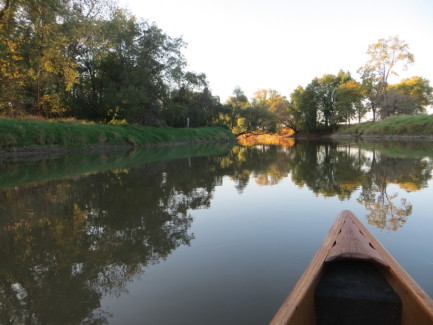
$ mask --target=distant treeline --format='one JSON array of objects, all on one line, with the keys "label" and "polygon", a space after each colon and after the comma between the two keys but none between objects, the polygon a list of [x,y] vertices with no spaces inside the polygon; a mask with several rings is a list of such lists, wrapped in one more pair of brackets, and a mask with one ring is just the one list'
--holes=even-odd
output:
[{"label": "distant treeline", "polygon": [[258,130],[273,131],[283,127],[311,131],[334,128],[339,124],[362,119],[369,110],[375,119],[402,114],[417,114],[425,112],[425,107],[432,103],[432,90],[427,79],[420,77],[406,79],[395,85],[388,85],[388,77],[399,63],[407,64],[413,62],[413,55],[409,52],[407,44],[395,37],[370,45],[368,52],[372,59],[359,70],[362,82],[355,81],[349,73],[341,71],[336,75],[328,74],[314,80],[304,88],[300,86],[288,98],[273,90],[258,90],[250,102],[238,86],[224,105],[210,90],[205,74],[188,71],[182,50],[186,45],[182,39],[170,37],[154,24],[138,19],[108,0],[0,0],[0,115],[11,117],[34,115],[50,118],[74,118],[114,124],[134,123],[149,126],[165,126],[172,127],[225,126],[236,134]]},{"label": "distant treeline", "polygon": [[388,79],[391,74],[397,75],[396,68],[400,66],[404,67],[414,62],[413,54],[409,52],[409,46],[397,37],[391,37],[387,39],[381,39],[376,43],[369,46],[367,52],[370,56],[370,60],[358,70],[361,81],[355,80],[349,72],[340,71],[336,74],[326,74],[319,78],[315,78],[305,87],[299,86],[293,91],[288,99],[273,90],[258,90],[250,103],[246,97],[239,88],[235,89],[233,96],[227,102],[232,108],[231,130],[237,133],[241,133],[259,129],[271,130],[282,126],[291,128],[297,131],[307,131],[311,132],[326,131],[334,131],[338,125],[351,123],[355,121],[360,122],[369,114],[374,121],[400,115],[406,115],[425,114],[427,107],[433,103],[432,87],[427,79],[416,76],[402,80],[396,84],[389,84]]}]

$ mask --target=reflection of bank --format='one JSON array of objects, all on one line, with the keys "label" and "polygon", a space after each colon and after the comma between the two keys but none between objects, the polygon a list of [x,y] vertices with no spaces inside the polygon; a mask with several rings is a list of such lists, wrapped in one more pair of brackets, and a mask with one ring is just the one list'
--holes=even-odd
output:
[{"label": "reflection of bank", "polygon": [[[327,197],[337,196],[340,200],[348,200],[354,192],[360,189],[360,194],[356,201],[365,206],[369,213],[366,217],[370,224],[374,225],[381,229],[396,230],[404,224],[412,212],[412,206],[410,202],[396,193],[388,193],[389,185],[396,184],[403,190],[408,192],[419,190],[427,186],[433,167],[432,160],[407,157],[401,157],[400,150],[397,157],[387,156],[393,149],[387,146],[387,155],[383,154],[381,150],[362,148],[353,143],[319,142],[301,142],[290,148],[290,157],[286,164],[267,164],[267,170],[256,174],[256,182],[260,185],[272,185],[277,183],[286,175],[290,173],[294,183],[300,186],[306,186],[315,193]],[[245,142],[250,147],[256,146],[256,150],[269,151],[262,140]],[[282,155],[284,151],[280,148],[277,155]]]},{"label": "reflection of bank", "polygon": [[264,138],[254,139],[242,138],[237,140],[238,145],[246,146],[267,145],[277,145],[285,147],[293,147],[295,144],[295,140],[294,138],[274,137],[272,138]]},{"label": "reflection of bank", "polygon": [[431,178],[432,165],[429,160],[405,158],[391,158],[373,150],[373,153],[370,165],[370,170],[366,172],[366,178],[362,185],[362,189],[359,197],[358,202],[364,205],[369,212],[367,218],[369,223],[376,226],[381,229],[396,230],[401,227],[406,222],[407,218],[412,212],[412,205],[404,198],[399,198],[397,193],[388,194],[388,189],[390,184],[395,184],[407,192],[419,190],[427,185],[427,181]]},{"label": "reflection of bank", "polygon": [[[145,267],[166,258],[181,245],[189,245],[195,235],[188,233],[192,222],[189,209],[208,205],[215,183],[213,174],[204,187],[192,180],[184,182],[193,175],[209,173],[208,165],[202,163],[200,168],[189,168],[187,159],[146,165],[132,169],[119,169],[85,175],[71,179],[53,180],[40,184],[4,189],[0,191],[0,300],[0,324],[29,324],[107,324],[108,313],[100,309],[102,298],[108,294],[119,295],[125,292],[128,283],[142,274]],[[183,173],[173,173],[179,167]],[[204,181],[204,176],[197,181]]]},{"label": "reflection of bank", "polygon": [[[426,186],[432,175],[433,163],[431,159],[417,158],[412,158],[411,154],[405,156],[401,156],[401,146],[389,142],[385,154],[379,149],[369,148],[365,141],[361,147],[352,142],[346,143],[327,141],[321,142],[303,141],[286,147],[278,145],[279,138],[267,140],[242,140],[241,147],[235,147],[232,152],[236,152],[239,157],[251,157],[243,160],[243,174],[236,170],[239,177],[239,182],[246,186],[250,175],[254,176],[258,185],[276,185],[285,177],[290,174],[293,182],[301,187],[305,185],[316,194],[326,197],[338,197],[341,201],[349,200],[354,192],[360,191],[357,201],[365,206],[368,212],[367,218],[369,223],[381,229],[396,230],[403,226],[412,212],[412,204],[398,193],[388,193],[390,184],[394,184],[404,191],[408,192],[420,190]],[[396,157],[390,156],[393,146],[397,151]],[[252,165],[250,160],[260,162]],[[369,145],[377,146],[377,142]]]},{"label": "reflection of bank", "polygon": [[[399,145],[395,145],[397,152],[396,157],[388,156],[392,151],[393,143],[388,143],[386,154],[383,154],[381,150],[367,149],[368,144],[364,143],[362,149],[354,143],[339,144],[338,154],[329,156],[329,150],[320,149],[321,158],[317,168],[323,170],[327,168],[332,173],[344,173],[345,177],[338,175],[331,176],[332,180],[325,181],[329,185],[326,187],[320,187],[317,192],[331,197],[333,192],[341,198],[345,194],[350,197],[353,191],[360,188],[360,194],[357,201],[365,206],[369,213],[366,217],[369,223],[381,229],[396,230],[403,226],[412,211],[412,204],[405,198],[399,197],[398,193],[388,193],[390,184],[394,184],[407,192],[420,190],[425,187],[432,176],[433,165],[430,159],[412,158],[410,154],[402,157]],[[335,187],[329,186],[333,182]],[[318,173],[322,178],[323,176],[319,171]],[[327,161],[335,161],[328,164]],[[331,168],[329,164],[335,164]],[[315,185],[319,182],[315,179]]]}]

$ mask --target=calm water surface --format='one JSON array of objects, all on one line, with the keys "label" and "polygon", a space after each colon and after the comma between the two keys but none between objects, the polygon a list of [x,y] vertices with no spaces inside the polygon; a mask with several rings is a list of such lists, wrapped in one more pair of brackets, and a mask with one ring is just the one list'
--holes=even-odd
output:
[{"label": "calm water surface", "polygon": [[340,211],[351,209],[368,228],[425,290],[433,297],[433,217],[432,212],[433,188],[433,143],[429,142],[324,142],[291,142],[276,145],[270,143],[217,146],[183,147],[124,153],[81,155],[22,161],[0,160],[0,324],[267,324],[308,264]]}]

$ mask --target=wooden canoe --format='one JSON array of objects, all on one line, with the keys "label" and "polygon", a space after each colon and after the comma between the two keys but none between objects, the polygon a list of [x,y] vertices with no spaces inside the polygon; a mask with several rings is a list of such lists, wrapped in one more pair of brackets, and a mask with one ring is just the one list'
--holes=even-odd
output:
[{"label": "wooden canoe", "polygon": [[[324,275],[333,263],[360,263],[375,268],[380,276],[397,296],[400,302],[400,308],[398,314],[399,319],[397,324],[414,324],[418,325],[433,324],[433,301],[416,283],[355,216],[352,212],[347,210],[340,213],[320,248],[292,291],[280,308],[269,325],[322,324],[334,323],[339,324],[372,324],[370,319],[374,320],[376,316],[362,320],[370,312],[365,312],[360,316],[347,304],[347,300],[354,301],[349,298],[344,298],[342,303],[341,294],[337,290],[348,290],[334,284],[327,286],[338,292],[318,297],[317,289],[325,286],[321,282],[330,283]],[[341,302],[341,314],[356,315],[354,322],[345,320],[329,321],[333,316],[325,315],[321,310],[319,318],[318,306],[328,306],[337,304],[337,309]],[[381,310],[386,308],[382,307],[381,303],[372,298],[373,304]],[[338,282],[345,275],[344,271],[337,278]],[[371,299],[369,294],[362,296]],[[357,286],[350,283],[349,288]],[[360,306],[368,305],[371,301]],[[379,312],[380,317],[385,313]],[[364,274],[357,269],[359,274]]]}]

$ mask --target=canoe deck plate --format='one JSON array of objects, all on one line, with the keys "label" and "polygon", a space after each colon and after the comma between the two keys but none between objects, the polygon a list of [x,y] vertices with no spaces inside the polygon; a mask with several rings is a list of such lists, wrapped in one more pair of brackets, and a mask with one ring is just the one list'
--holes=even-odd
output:
[{"label": "canoe deck plate", "polygon": [[388,263],[383,259],[370,242],[351,219],[349,216],[347,216],[336,239],[325,260],[325,264],[336,260],[351,259],[369,261],[387,267],[389,267]]}]

